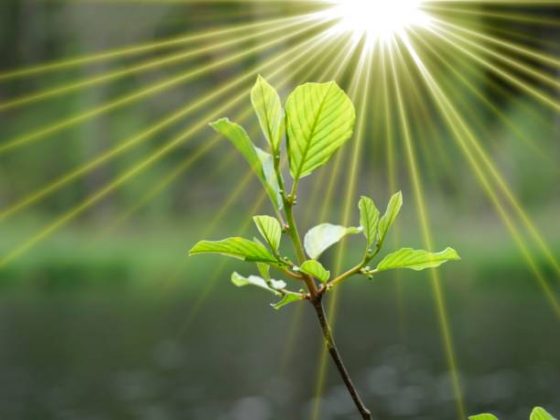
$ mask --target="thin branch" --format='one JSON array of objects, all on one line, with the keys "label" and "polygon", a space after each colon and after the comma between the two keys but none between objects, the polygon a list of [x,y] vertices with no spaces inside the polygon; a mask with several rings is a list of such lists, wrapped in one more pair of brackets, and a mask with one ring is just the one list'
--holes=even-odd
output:
[{"label": "thin branch", "polygon": [[343,362],[337,347],[322,304],[320,297],[311,301],[312,304],[317,314],[328,350],[350,394],[353,401],[364,420],[372,420],[372,415],[370,410],[366,407],[350,377],[348,372]]}]

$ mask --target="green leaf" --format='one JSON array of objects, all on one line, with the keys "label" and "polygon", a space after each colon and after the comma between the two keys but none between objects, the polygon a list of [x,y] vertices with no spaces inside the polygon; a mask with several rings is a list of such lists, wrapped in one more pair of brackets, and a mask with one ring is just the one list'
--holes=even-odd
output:
[{"label": "green leaf", "polygon": [[304,300],[304,297],[300,295],[292,293],[288,293],[290,294],[285,294],[280,301],[275,304],[270,305],[275,309],[278,310],[292,303]]},{"label": "green leaf", "polygon": [[276,91],[264,78],[259,75],[255,84],[251,92],[251,99],[253,107],[258,117],[261,128],[273,151],[278,151],[283,133],[284,129],[284,113],[279,95]]},{"label": "green leaf", "polygon": [[530,416],[530,420],[556,420],[551,414],[547,412],[544,408],[540,407],[535,407],[532,411]]},{"label": "green leaf", "polygon": [[287,287],[287,285],[284,281],[272,280],[266,280],[260,277],[252,275],[248,277],[245,277],[236,272],[232,273],[231,280],[234,285],[238,287],[254,286],[267,291],[277,296],[282,297],[280,301],[270,306],[277,310],[287,305],[299,301],[304,300],[304,296],[296,293],[281,291]]},{"label": "green leaf", "polygon": [[274,161],[272,155],[264,151],[257,147],[255,147],[261,165],[263,178],[261,180],[274,206],[280,211],[283,207],[283,202],[278,179],[274,167]]},{"label": "green leaf", "polygon": [[296,180],[309,175],[312,171],[328,162],[331,157],[352,135],[355,122],[355,110],[351,100],[341,88],[334,82],[320,84],[314,83],[305,84],[295,89],[289,97],[286,106],[287,119],[288,151],[291,175]]},{"label": "green leaf", "polygon": [[362,196],[360,200],[358,205],[360,212],[360,224],[363,229],[363,233],[366,238],[368,247],[372,246],[376,242],[377,238],[377,233],[380,215],[380,213],[372,199],[364,196]]},{"label": "green leaf", "polygon": [[327,249],[341,240],[347,235],[361,233],[361,228],[347,227],[325,223],[326,224],[321,224],[314,227],[307,232],[304,238],[304,247],[307,254],[311,259],[316,259]]},{"label": "green leaf", "polygon": [[261,244],[249,240],[244,238],[234,237],[219,241],[200,241],[190,250],[189,255],[212,254],[220,254],[236,258],[247,261],[273,263],[277,262],[276,258]]},{"label": "green leaf", "polygon": [[380,262],[376,268],[376,271],[384,271],[392,269],[404,268],[419,271],[424,269],[437,267],[449,261],[461,260],[459,256],[455,250],[451,248],[446,248],[445,250],[438,253],[434,253],[423,250],[416,250],[409,248],[403,248],[388,255]]},{"label": "green leaf", "polygon": [[467,418],[470,420],[497,420],[499,419],[495,416],[491,414],[487,414],[481,414],[470,416]]},{"label": "green leaf", "polygon": [[260,277],[252,275],[248,277],[242,276],[236,272],[233,272],[231,278],[231,280],[234,285],[238,287],[254,286],[268,291],[278,296],[282,295],[281,294],[280,289],[284,289],[288,285],[282,281],[273,280],[267,281]]},{"label": "green leaf", "polygon": [[390,228],[394,222],[399,213],[403,203],[402,193],[400,191],[393,195],[390,200],[385,213],[380,219],[378,228],[379,232],[379,244],[383,244],[386,236]]},{"label": "green leaf", "polygon": [[269,281],[271,280],[270,273],[270,266],[266,263],[256,263],[258,271],[262,278],[263,278],[267,281]]},{"label": "green leaf", "polygon": [[269,154],[254,146],[250,138],[244,128],[226,118],[224,118],[209,124],[214,130],[223,135],[230,140],[235,147],[244,157],[263,185],[275,207],[279,210],[283,208],[283,203],[277,178],[274,169],[274,163],[272,155]]},{"label": "green leaf", "polygon": [[306,260],[299,268],[299,270],[304,273],[312,276],[316,278],[322,282],[328,281],[330,277],[330,272],[324,268],[322,264],[315,260]]},{"label": "green leaf", "polygon": [[282,230],[281,226],[277,219],[273,217],[267,216],[255,216],[253,219],[260,233],[265,240],[274,251],[277,252],[280,245]]}]

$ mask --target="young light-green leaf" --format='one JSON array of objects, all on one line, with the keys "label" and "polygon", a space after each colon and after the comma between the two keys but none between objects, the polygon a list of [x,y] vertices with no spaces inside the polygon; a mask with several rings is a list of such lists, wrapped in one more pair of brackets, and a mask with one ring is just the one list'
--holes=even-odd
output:
[{"label": "young light-green leaf", "polygon": [[270,305],[275,309],[278,310],[292,303],[293,303],[304,300],[304,297],[300,295],[292,293],[289,293],[284,295],[280,301],[275,304]]},{"label": "young light-green leaf", "polygon": [[256,174],[263,185],[275,207],[279,210],[283,208],[283,203],[277,178],[274,169],[273,157],[269,154],[254,146],[254,145],[244,128],[238,124],[233,122],[225,117],[210,124],[214,130],[228,138],[237,150],[241,153],[252,169]]},{"label": "young light-green leaf", "polygon": [[358,205],[360,212],[360,223],[363,230],[363,233],[366,238],[368,247],[372,246],[376,242],[377,238],[377,234],[379,221],[380,217],[380,213],[372,199],[368,197],[362,196],[360,200]]},{"label": "young light-green leaf", "polygon": [[495,416],[491,414],[485,413],[486,414],[481,414],[470,416],[467,418],[470,420],[497,420],[499,419]]},{"label": "young light-green leaf", "polygon": [[343,90],[334,82],[320,84],[316,83],[305,84],[295,89],[288,98],[286,105],[288,145],[288,152],[291,176],[296,180],[309,175],[312,171],[328,162],[331,157],[352,135],[355,123],[355,111],[353,103]]},{"label": "young light-green leaf", "polygon": [[551,414],[547,412],[544,408],[540,407],[535,407],[532,411],[530,416],[530,420],[556,420]]},{"label": "young light-green leaf", "polygon": [[390,200],[385,213],[379,221],[378,230],[379,233],[378,238],[379,244],[383,244],[383,243],[388,232],[398,215],[402,206],[403,202],[402,194],[399,190],[399,192],[393,195]]},{"label": "young light-green leaf", "polygon": [[283,210],[283,202],[278,179],[274,167],[274,163],[273,156],[257,147],[255,147],[261,165],[263,178],[261,180],[269,196],[275,207],[279,210]]},{"label": "young light-green leaf", "polygon": [[270,267],[271,266],[266,263],[261,263],[257,262],[256,265],[260,275],[263,278],[267,281],[271,281],[270,271]]},{"label": "young light-green leaf", "polygon": [[307,254],[310,258],[315,259],[319,258],[322,253],[331,246],[337,243],[347,235],[361,233],[361,228],[339,226],[327,223],[323,223],[314,227],[307,232],[304,238],[304,247]]},{"label": "young light-green leaf", "polygon": [[277,263],[276,259],[262,244],[254,242],[244,238],[234,237],[219,241],[200,241],[190,250],[189,255],[212,254],[219,254],[228,256],[247,261],[271,263]]},{"label": "young light-green leaf", "polygon": [[304,273],[312,276],[316,278],[323,283],[329,280],[330,276],[330,272],[324,268],[322,264],[315,260],[306,260],[299,268],[299,270]]},{"label": "young light-green leaf", "polygon": [[437,267],[449,261],[461,260],[458,254],[453,248],[447,248],[443,251],[436,253],[429,252],[424,250],[416,250],[409,248],[403,248],[388,255],[380,262],[376,268],[378,272],[394,269],[404,268],[419,271],[424,269]]},{"label": "young light-green leaf", "polygon": [[248,277],[241,276],[238,272],[233,272],[231,278],[231,280],[234,285],[238,287],[253,286],[266,290],[280,297],[281,293],[279,290],[284,289],[288,285],[283,281],[273,280],[267,281],[260,277],[252,275]]},{"label": "young light-green leaf", "polygon": [[277,219],[273,217],[267,216],[255,216],[253,219],[261,235],[271,248],[276,252],[280,245],[281,236],[282,232],[281,226]]},{"label": "young light-green leaf", "polygon": [[262,77],[258,76],[257,81],[251,92],[251,99],[253,107],[257,115],[261,128],[273,151],[278,151],[283,134],[284,128],[284,113],[279,95],[273,87]]}]

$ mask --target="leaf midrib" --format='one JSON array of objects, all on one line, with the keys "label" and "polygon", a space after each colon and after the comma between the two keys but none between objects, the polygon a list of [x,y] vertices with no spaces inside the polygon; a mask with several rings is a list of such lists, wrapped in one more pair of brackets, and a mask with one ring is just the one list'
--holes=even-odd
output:
[{"label": "leaf midrib", "polygon": [[274,147],[274,141],[273,134],[271,131],[271,122],[269,118],[269,114],[268,103],[265,99],[264,88],[265,87],[261,84],[259,87],[260,93],[263,100],[263,106],[265,113],[264,111],[267,126],[268,136],[268,141],[269,139],[271,145]]},{"label": "leaf midrib", "polygon": [[333,86],[332,82],[328,87],[328,88],[323,97],[314,121],[312,127],[309,138],[309,141],[307,141],[301,157],[300,164],[299,164],[295,175],[295,179],[299,179],[301,175],[306,157],[308,152],[311,147],[311,140],[313,137],[315,131],[322,111],[329,93]]}]

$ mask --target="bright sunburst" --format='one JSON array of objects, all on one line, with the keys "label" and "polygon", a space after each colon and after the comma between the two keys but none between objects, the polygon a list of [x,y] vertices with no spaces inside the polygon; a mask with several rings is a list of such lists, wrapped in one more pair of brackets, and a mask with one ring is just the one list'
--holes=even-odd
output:
[{"label": "bright sunburst", "polygon": [[334,29],[338,32],[350,32],[360,39],[365,38],[369,45],[378,41],[385,42],[390,40],[394,37],[402,35],[408,28],[416,27],[417,28],[430,26],[430,16],[422,8],[424,1],[420,0],[343,0],[326,0],[332,5],[326,12],[327,17],[339,21]]}]

